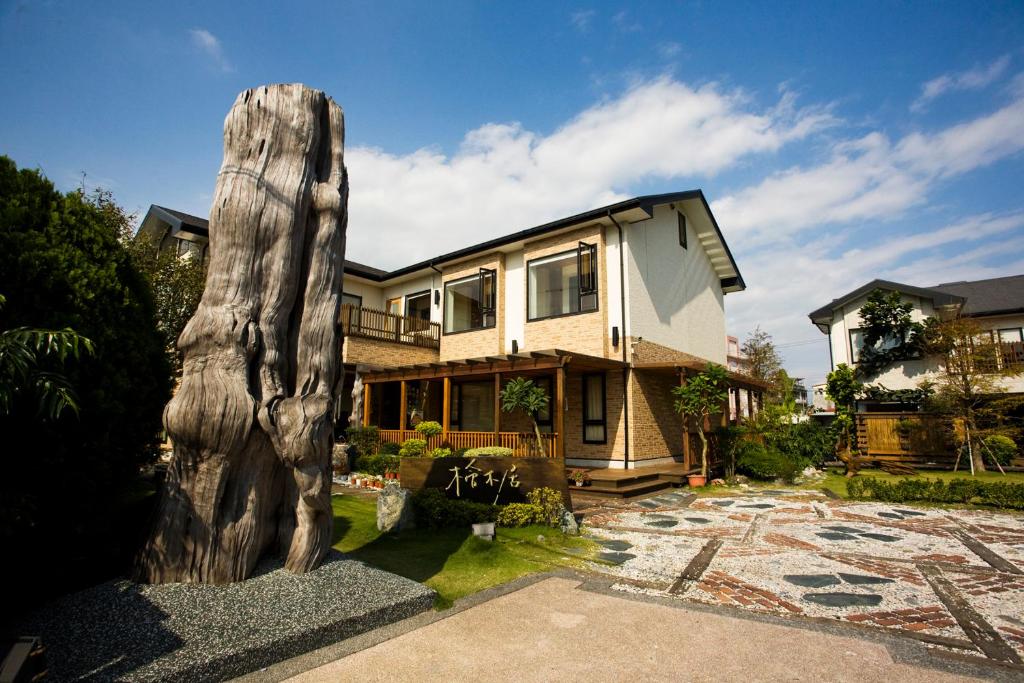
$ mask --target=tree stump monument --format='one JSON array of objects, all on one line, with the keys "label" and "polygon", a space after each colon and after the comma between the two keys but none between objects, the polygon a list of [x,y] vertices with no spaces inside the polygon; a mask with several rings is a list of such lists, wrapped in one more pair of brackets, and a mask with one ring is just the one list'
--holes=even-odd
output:
[{"label": "tree stump monument", "polygon": [[228,583],[248,578],[263,554],[279,551],[289,571],[306,573],[319,565],[331,545],[331,453],[335,398],[340,390],[342,333],[339,318],[347,213],[348,182],[343,158],[344,126],[342,109],[322,92],[297,84],[263,86],[239,94],[224,124],[224,155],[209,219],[210,257],[206,287],[200,305],[177,342],[185,360],[181,385],[165,411],[164,424],[175,447],[153,532],[140,554],[136,578],[153,583],[185,582]]}]

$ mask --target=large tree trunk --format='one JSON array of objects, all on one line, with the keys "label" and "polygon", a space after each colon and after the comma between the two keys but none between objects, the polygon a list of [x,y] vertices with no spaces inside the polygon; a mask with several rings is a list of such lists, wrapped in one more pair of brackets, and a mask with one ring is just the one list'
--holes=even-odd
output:
[{"label": "large tree trunk", "polygon": [[181,386],[165,410],[164,424],[175,448],[155,528],[139,559],[138,578],[151,582],[232,582],[247,578],[264,552],[279,550],[290,571],[305,572],[317,567],[329,548],[331,533],[330,475],[335,396],[340,389],[342,334],[339,315],[347,213],[347,179],[343,161],[343,110],[321,92],[295,84],[262,87],[240,93],[225,121],[223,162],[210,215],[210,259],[206,287],[201,303],[177,342],[185,358]]}]

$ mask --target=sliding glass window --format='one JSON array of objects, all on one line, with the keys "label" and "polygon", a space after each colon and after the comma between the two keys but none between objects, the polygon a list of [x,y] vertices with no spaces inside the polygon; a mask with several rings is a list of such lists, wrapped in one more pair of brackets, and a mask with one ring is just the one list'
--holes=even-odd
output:
[{"label": "sliding glass window", "polygon": [[482,269],[479,274],[460,279],[445,284],[444,330],[446,334],[494,327],[496,322],[495,308],[496,302],[496,271]]},{"label": "sliding glass window", "polygon": [[534,260],[528,263],[528,319],[533,320],[598,310],[597,286],[596,245],[580,244],[578,249]]}]

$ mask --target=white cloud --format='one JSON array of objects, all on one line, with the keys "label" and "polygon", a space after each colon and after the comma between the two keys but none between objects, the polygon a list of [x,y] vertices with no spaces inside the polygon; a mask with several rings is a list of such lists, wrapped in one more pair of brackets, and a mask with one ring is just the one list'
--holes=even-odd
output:
[{"label": "white cloud", "polygon": [[203,28],[194,28],[189,30],[193,45],[210,58],[215,66],[220,70],[224,72],[231,72],[235,69],[226,58],[224,54],[222,46],[218,38],[209,31]]},{"label": "white cloud", "polygon": [[681,53],[682,49],[682,45],[677,42],[666,42],[658,44],[657,49],[659,55],[662,59],[669,60],[673,59]]},{"label": "white cloud", "polygon": [[625,9],[615,14],[612,18],[613,25],[620,31],[628,33],[634,33],[642,30],[642,26],[639,22],[632,20],[629,14]]},{"label": "white cloud", "polygon": [[1006,54],[987,66],[977,66],[965,72],[944,74],[923,84],[920,95],[911,105],[910,110],[917,112],[925,110],[930,102],[936,98],[948,92],[971,90],[976,90],[986,87],[1000,77],[1010,64],[1010,57]]},{"label": "white cloud", "polygon": [[[351,224],[368,228],[349,234],[351,258],[382,267],[398,266],[627,197],[630,187],[648,178],[687,178],[688,185],[698,178],[712,176],[755,154],[773,152],[835,122],[826,108],[797,108],[788,93],[773,107],[758,112],[740,92],[727,92],[713,84],[696,89],[665,77],[635,86],[620,97],[596,103],[547,136],[533,132],[516,123],[489,123],[469,132],[451,157],[435,149],[423,149],[408,155],[394,155],[377,148],[356,147],[346,153],[353,190],[350,201]],[[390,236],[385,250],[377,236],[383,232]]]},{"label": "white cloud", "polygon": [[581,10],[573,12],[570,16],[570,20],[576,30],[583,32],[587,32],[596,13],[594,10]]},{"label": "white cloud", "polygon": [[883,133],[873,132],[857,139],[841,141],[832,145],[828,159],[817,165],[793,168],[774,173],[758,183],[714,202],[713,207],[718,220],[754,243],[770,242],[782,235],[792,235],[804,230],[869,218],[891,219],[908,209],[925,201],[929,192],[937,183],[1017,153],[1024,149],[1024,101],[1023,97],[988,115],[929,134],[917,132],[906,135],[894,144]]}]

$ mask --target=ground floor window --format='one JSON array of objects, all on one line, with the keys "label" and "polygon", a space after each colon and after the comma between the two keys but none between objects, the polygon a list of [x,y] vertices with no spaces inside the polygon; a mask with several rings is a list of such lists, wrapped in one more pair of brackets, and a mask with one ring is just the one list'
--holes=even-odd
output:
[{"label": "ground floor window", "polygon": [[601,373],[583,375],[582,380],[583,414],[583,443],[605,444],[607,440],[607,430],[605,404],[606,398],[605,375]]},{"label": "ground floor window", "polygon": [[451,408],[452,413],[451,418],[452,424],[457,425],[460,431],[494,431],[494,382],[470,382],[457,384],[453,387],[455,396]]}]

